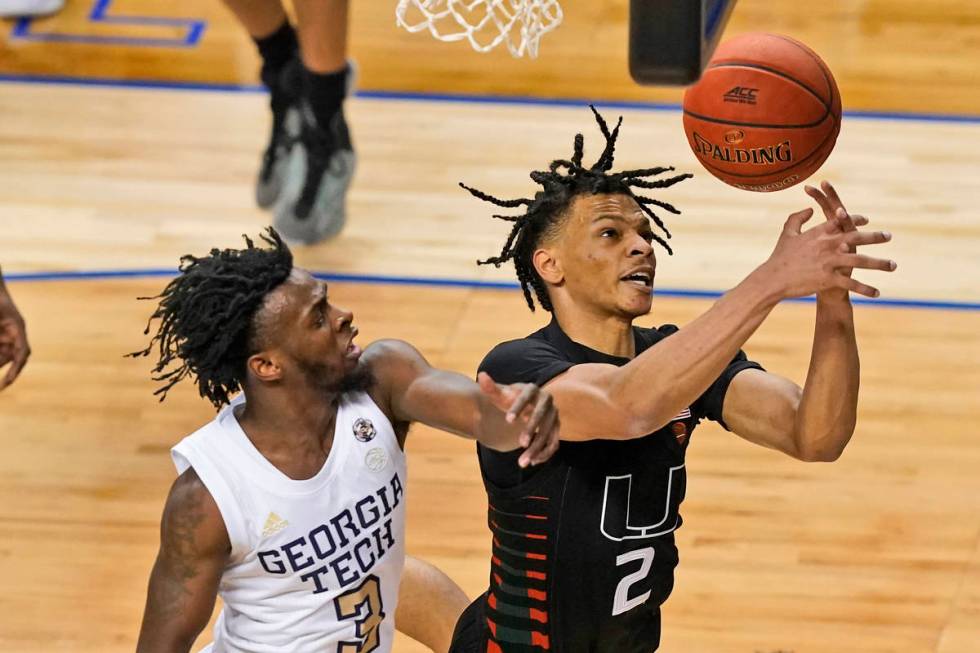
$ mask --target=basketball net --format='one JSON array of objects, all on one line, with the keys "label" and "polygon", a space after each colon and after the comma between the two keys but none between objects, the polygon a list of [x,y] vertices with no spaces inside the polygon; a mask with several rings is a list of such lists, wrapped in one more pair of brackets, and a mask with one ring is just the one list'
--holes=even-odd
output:
[{"label": "basketball net", "polygon": [[557,27],[562,21],[562,10],[557,0],[399,0],[396,9],[396,23],[412,33],[428,30],[435,39],[448,42],[466,39],[477,52],[488,52],[504,42],[513,57],[521,57],[526,53],[533,58],[537,56],[541,36]]}]

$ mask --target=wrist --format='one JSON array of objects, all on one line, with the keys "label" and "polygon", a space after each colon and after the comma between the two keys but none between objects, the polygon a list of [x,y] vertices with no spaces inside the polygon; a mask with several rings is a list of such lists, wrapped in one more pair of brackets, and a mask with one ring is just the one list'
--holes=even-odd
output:
[{"label": "wrist", "polygon": [[849,313],[852,307],[849,290],[835,288],[822,291],[817,293],[816,297],[818,308],[826,310],[845,310]]},{"label": "wrist", "polygon": [[844,329],[853,329],[853,311],[848,292],[839,292],[829,293],[824,292],[817,295],[817,303],[816,320],[817,324],[827,326],[836,325]]},{"label": "wrist", "polygon": [[750,273],[739,285],[749,288],[758,299],[761,306],[772,308],[786,297],[786,288],[778,271],[770,261],[766,261]]}]

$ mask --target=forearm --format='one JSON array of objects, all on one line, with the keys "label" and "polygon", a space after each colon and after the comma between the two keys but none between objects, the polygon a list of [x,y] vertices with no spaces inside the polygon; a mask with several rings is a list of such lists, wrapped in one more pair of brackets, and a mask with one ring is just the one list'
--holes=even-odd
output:
[{"label": "forearm", "polygon": [[628,414],[635,416],[634,428],[640,433],[648,433],[664,425],[679,412],[693,403],[717,378],[778,302],[779,295],[767,274],[760,267],[735,288],[728,292],[707,311],[673,335],[649,349],[614,374],[609,392]]},{"label": "forearm", "polygon": [[860,375],[860,365],[854,329],[852,308],[848,297],[835,295],[831,297],[818,297],[813,345],[808,373],[796,415],[794,435],[801,458],[808,460],[831,461],[837,459],[847,444],[855,428]]},{"label": "forearm", "polygon": [[459,586],[443,572],[429,563],[407,555],[399,591],[399,599],[395,616],[396,629],[423,644],[436,653],[443,653],[449,650],[455,625],[469,601]]},{"label": "forearm", "polygon": [[136,653],[188,653],[196,638],[207,622],[207,616],[202,612],[199,617],[188,619],[195,611],[194,604],[185,587],[174,578],[174,574],[170,572],[166,561],[158,557],[151,575],[146,605],[137,645]]},{"label": "forearm", "polygon": [[486,446],[500,450],[518,449],[521,426],[519,419],[510,424],[506,419],[506,413],[495,406],[492,401],[481,392],[479,386],[471,379],[456,372],[428,368],[423,375],[417,377],[411,382],[405,382],[407,388],[395,404],[396,416],[404,421],[417,422],[464,437],[475,439]]}]

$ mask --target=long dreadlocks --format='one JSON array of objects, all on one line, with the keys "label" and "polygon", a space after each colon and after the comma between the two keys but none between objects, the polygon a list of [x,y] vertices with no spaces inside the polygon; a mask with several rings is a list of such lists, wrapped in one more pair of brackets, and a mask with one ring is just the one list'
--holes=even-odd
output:
[{"label": "long dreadlocks", "polygon": [[666,240],[672,236],[662,220],[653,210],[655,206],[674,214],[681,214],[674,206],[659,200],[634,194],[633,188],[654,189],[665,188],[693,176],[689,173],[656,180],[646,179],[672,171],[674,167],[658,167],[610,173],[613,163],[616,142],[622,122],[621,116],[612,132],[594,106],[589,105],[606,142],[604,150],[595,164],[588,168],[583,167],[584,139],[582,134],[575,134],[573,158],[552,161],[547,171],[532,171],[529,177],[543,188],[531,199],[526,198],[502,200],[461,183],[460,186],[478,198],[504,208],[527,207],[524,214],[515,216],[495,214],[491,217],[515,223],[499,255],[477,262],[481,265],[488,264],[498,266],[512,259],[527,303],[531,310],[535,310],[533,292],[542,308],[551,313],[552,307],[545,284],[534,268],[532,256],[543,237],[550,237],[560,225],[572,200],[579,195],[612,194],[624,194],[635,200],[641,209],[664,232],[664,238],[654,233],[654,239],[672,255],[672,250]]},{"label": "long dreadlocks", "polygon": [[256,349],[255,317],[267,294],[287,279],[293,267],[292,253],[276,231],[270,227],[260,237],[270,248],[258,247],[245,235],[246,249],[213,249],[207,257],[183,256],[177,277],[157,296],[139,299],[160,299],[159,305],[148,321],[144,334],[149,334],[151,322],[160,320],[159,329],[145,349],[128,355],[132,357],[149,356],[156,343],[160,359],[153,369],[154,380],[164,384],[154,392],[162,401],[173,386],[188,376],[195,378],[201,395],[217,408],[229,402],[229,395],[240,389],[245,376],[245,361]]}]

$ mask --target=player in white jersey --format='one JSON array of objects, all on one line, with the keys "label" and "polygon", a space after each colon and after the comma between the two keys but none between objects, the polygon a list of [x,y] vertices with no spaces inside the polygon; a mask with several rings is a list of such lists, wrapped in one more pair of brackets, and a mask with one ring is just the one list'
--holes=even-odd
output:
[{"label": "player in white jersey", "polygon": [[215,652],[378,653],[390,651],[397,617],[398,628],[436,650],[447,650],[454,623],[467,602],[457,585],[433,568],[404,556],[405,462],[403,447],[410,422],[417,421],[467,437],[498,450],[524,449],[520,465],[545,462],[558,448],[558,419],[550,397],[532,385],[499,386],[484,374],[477,383],[461,375],[432,368],[410,344],[391,340],[374,342],[362,352],[354,342],[353,314],[330,303],[326,285],[293,265],[291,251],[270,228],[265,249],[248,240],[245,250],[212,250],[208,257],[184,257],[179,275],[164,290],[152,319],[160,319],[160,329],[141,356],[158,347],[160,358],[154,370],[163,395],[182,378],[193,377],[202,395],[221,410],[214,421],[181,441],[171,452],[179,473],[168,497],[162,518],[160,551],[152,571],[138,652],[187,652],[210,618],[219,594],[224,602],[209,649]]}]

